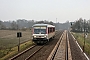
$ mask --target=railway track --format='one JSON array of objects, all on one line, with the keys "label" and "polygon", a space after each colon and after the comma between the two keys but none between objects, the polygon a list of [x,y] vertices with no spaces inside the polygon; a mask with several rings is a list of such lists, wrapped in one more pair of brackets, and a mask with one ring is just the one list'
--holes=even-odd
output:
[{"label": "railway track", "polygon": [[34,48],[36,45],[34,45],[24,51],[20,53],[9,59],[10,60],[16,60],[21,58],[21,57],[25,59],[23,56],[24,55],[26,57],[28,53],[27,52]]},{"label": "railway track", "polygon": [[68,40],[67,42],[68,39],[67,32],[65,31],[60,38],[53,50],[47,59],[48,60],[68,60]]},{"label": "railway track", "polygon": [[75,41],[70,33],[71,32],[66,31],[62,32],[64,31],[57,31],[55,35],[55,38],[46,44],[44,45],[35,45],[31,47],[30,48],[25,50],[25,51],[22,52],[10,59],[8,60],[87,60],[80,50],[75,42]]},{"label": "railway track", "polygon": [[78,41],[75,39],[74,40],[74,36],[73,38],[71,34],[68,30],[68,34],[70,45],[71,52],[72,58],[72,60],[89,60],[87,59],[86,58],[83,53],[78,46],[76,42]]},{"label": "railway track", "polygon": [[[33,60],[35,60],[35,59],[32,58],[37,58],[36,60],[39,60],[38,58],[36,57],[39,52],[42,52],[42,54],[43,54],[42,50],[47,50],[49,46],[52,47],[53,50],[53,47],[55,46],[55,43],[54,43],[54,45],[50,46],[50,44],[53,44],[53,41],[51,41],[45,45],[42,46],[40,46],[39,45],[37,46],[37,45],[35,45],[31,47],[30,48],[9,59],[9,60],[30,60],[31,59],[31,60],[33,59]],[[60,32],[60,31],[56,32],[55,39],[54,39],[55,42],[55,39],[57,39],[56,42],[56,43],[63,31]],[[49,51],[49,54],[47,55],[47,58],[50,53]],[[44,60],[44,59],[40,59],[40,60]],[[51,48],[50,48],[50,51],[51,51]],[[41,55],[39,54],[39,55]],[[36,56],[35,56],[36,55]],[[43,55],[42,55],[43,56]],[[46,59],[45,60],[46,60]]]},{"label": "railway track", "polygon": [[39,46],[38,50],[37,50],[26,58],[25,60],[28,60],[33,56],[44,47],[44,45],[40,47]]}]

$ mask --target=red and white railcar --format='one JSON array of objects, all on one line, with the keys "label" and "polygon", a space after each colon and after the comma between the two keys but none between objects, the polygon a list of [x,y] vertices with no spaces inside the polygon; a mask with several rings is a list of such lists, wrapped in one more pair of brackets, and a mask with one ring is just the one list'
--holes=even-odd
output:
[{"label": "red and white railcar", "polygon": [[55,26],[47,24],[36,24],[32,26],[32,32],[33,30],[32,34],[33,40],[35,43],[44,43],[49,41],[49,39],[54,37],[55,33]]}]

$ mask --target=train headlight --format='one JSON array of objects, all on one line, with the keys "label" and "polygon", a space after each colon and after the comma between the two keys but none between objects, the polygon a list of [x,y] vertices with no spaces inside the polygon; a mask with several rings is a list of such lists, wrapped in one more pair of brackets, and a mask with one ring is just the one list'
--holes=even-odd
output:
[{"label": "train headlight", "polygon": [[46,38],[48,36],[43,36]]},{"label": "train headlight", "polygon": [[33,37],[36,38],[36,36]]}]

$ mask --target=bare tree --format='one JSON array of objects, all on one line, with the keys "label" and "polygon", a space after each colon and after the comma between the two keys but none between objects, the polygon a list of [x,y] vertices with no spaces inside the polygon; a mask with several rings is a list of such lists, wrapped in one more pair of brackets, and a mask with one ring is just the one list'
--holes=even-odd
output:
[{"label": "bare tree", "polygon": [[18,26],[17,25],[15,21],[14,20],[11,24],[11,28],[14,30],[16,30]]}]

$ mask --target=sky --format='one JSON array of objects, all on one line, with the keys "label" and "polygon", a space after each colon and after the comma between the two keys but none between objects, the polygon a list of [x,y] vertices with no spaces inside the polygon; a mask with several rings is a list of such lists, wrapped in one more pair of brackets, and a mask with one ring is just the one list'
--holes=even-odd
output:
[{"label": "sky", "polygon": [[41,20],[46,20],[50,21],[63,23],[67,21],[74,21],[80,18],[82,18],[88,20],[90,19],[90,0],[0,0],[0,20],[4,21],[13,20],[21,19],[34,20],[36,21]]}]

